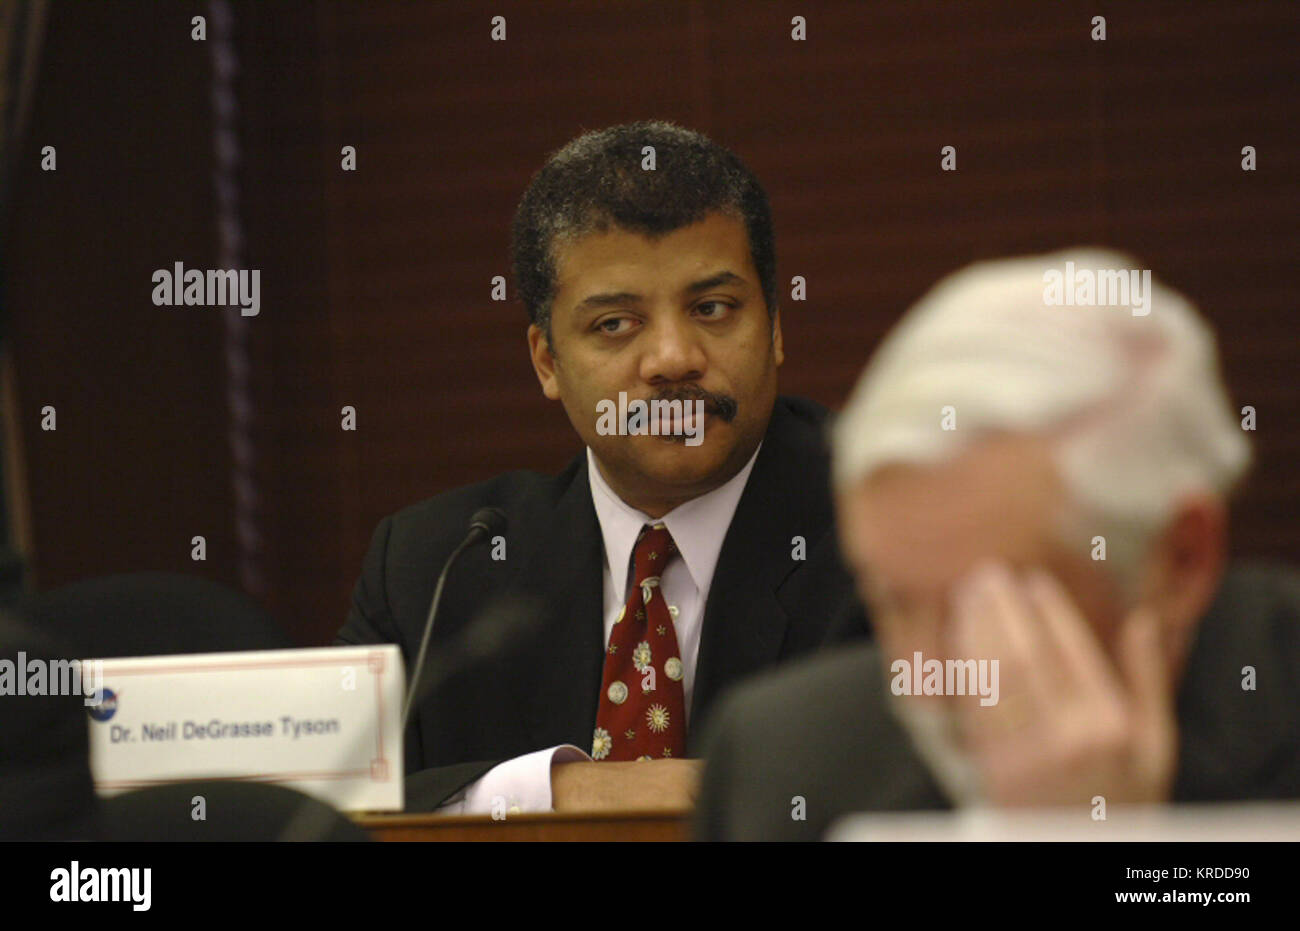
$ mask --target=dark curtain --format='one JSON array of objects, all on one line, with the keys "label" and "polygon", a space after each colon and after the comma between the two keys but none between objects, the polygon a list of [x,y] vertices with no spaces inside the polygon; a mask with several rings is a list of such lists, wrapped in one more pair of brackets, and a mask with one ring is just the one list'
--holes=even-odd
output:
[{"label": "dark curtain", "polygon": [[[22,150],[22,139],[32,99],[46,12],[46,0],[0,0],[0,215],[8,210],[14,161]],[[13,380],[7,335],[8,323],[6,244],[0,236],[0,605],[14,600],[22,590],[24,564],[15,528],[16,509],[21,505],[19,498],[25,491],[16,484],[23,472],[15,445],[9,438],[18,436],[18,405],[13,393]]]}]

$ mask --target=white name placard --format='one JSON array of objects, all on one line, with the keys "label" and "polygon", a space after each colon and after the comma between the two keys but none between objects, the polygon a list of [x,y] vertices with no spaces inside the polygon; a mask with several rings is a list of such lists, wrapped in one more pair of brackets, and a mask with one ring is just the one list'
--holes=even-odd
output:
[{"label": "white name placard", "polygon": [[403,758],[400,719],[405,673],[397,646],[380,645],[109,659],[102,662],[102,701],[89,708],[91,765],[97,791],[103,796],[166,782],[201,779],[236,779],[278,783],[312,794],[343,810],[401,810],[403,806]]}]

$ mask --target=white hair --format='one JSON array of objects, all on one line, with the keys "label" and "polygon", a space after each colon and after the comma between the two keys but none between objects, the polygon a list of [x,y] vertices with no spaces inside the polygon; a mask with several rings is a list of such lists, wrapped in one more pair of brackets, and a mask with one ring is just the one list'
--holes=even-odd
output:
[{"label": "white hair", "polygon": [[[1181,495],[1204,490],[1226,497],[1251,465],[1251,451],[1223,386],[1213,334],[1187,298],[1151,277],[1143,315],[1134,314],[1135,298],[1118,306],[1083,306],[1048,303],[1045,282],[1068,261],[1080,269],[1141,269],[1134,257],[1103,249],[1073,249],[1051,254],[977,263],[945,278],[911,308],[878,349],[833,426],[833,482],[842,490],[885,464],[935,464],[950,458],[981,437],[997,431],[1051,436],[1053,453],[1069,497],[1070,512],[1057,529],[1072,547],[1088,547],[1094,532],[1106,536],[1108,562],[1126,591],[1153,535],[1165,525]],[[943,429],[941,418],[950,405],[956,429]]]}]

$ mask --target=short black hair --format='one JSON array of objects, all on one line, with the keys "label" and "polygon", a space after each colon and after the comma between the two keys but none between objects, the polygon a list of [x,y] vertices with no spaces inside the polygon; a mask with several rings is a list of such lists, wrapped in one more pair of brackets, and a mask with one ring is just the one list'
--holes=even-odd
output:
[{"label": "short black hair", "polygon": [[[745,222],[751,254],[770,317],[776,314],[774,235],[768,197],[754,175],[735,154],[700,133],[665,121],[641,121],[583,133],[552,154],[534,175],[517,208],[512,225],[511,250],[516,287],[531,321],[545,332],[549,343],[552,304],[556,289],[555,244],[616,227],[654,238],[693,224],[716,210]],[[655,170],[642,170],[643,146],[655,148]]]}]

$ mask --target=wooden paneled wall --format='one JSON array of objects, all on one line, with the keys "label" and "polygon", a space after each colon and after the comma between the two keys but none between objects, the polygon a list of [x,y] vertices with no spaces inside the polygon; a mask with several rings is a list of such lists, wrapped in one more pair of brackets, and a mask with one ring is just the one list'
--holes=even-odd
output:
[{"label": "wooden paneled wall", "polygon": [[[783,389],[838,406],[884,331],[939,277],[973,260],[1092,242],[1122,247],[1195,299],[1218,329],[1233,399],[1259,409],[1258,466],[1234,516],[1234,551],[1299,560],[1300,334],[1291,279],[1300,250],[1296,84],[1300,6],[1293,3],[1109,2],[584,2],[234,4],[240,62],[244,216],[250,265],[262,269],[262,310],[253,332],[266,601],[305,643],[326,643],[342,619],[370,532],[382,516],[408,503],[509,468],[557,469],[579,446],[560,409],[542,398],[526,357],[522,307],[490,301],[490,279],[508,274],[508,228],[517,199],[546,154],[583,130],[645,118],[667,118],[706,132],[738,153],[765,183],[775,214],[779,281],[805,276],[809,300],[785,304]],[[9,226],[9,266],[41,585],[128,567],[188,568],[192,528],[210,527],[208,576],[234,581],[220,333],[217,311],[152,307],[147,270],[180,259],[199,266],[213,253],[208,55],[189,40],[189,18],[206,5],[55,7],[36,114]],[[58,442],[39,432],[36,412],[47,399],[62,399]],[[57,180],[34,168],[45,138],[64,139]],[[939,149],[957,147],[958,172],[939,172]],[[358,431],[339,430],[341,406],[356,406]],[[356,146],[358,171],[340,171],[341,146]],[[507,17],[506,42],[488,40],[494,14]],[[790,40],[792,16],[807,17],[807,42]],[[1242,146],[1257,148],[1258,171],[1241,171]],[[1095,15],[1106,16],[1107,41],[1090,40]]]}]

